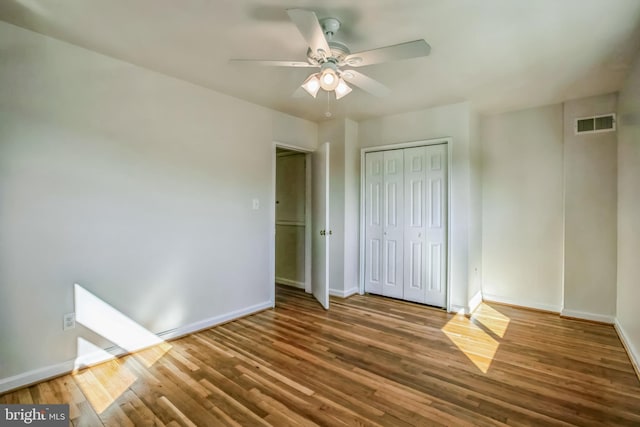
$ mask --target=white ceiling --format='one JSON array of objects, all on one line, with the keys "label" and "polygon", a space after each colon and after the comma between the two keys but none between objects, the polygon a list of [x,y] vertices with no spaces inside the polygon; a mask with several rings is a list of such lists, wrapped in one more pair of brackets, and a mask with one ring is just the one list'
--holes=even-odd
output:
[{"label": "white ceiling", "polygon": [[293,115],[316,121],[323,120],[327,105],[327,97],[292,97],[293,93],[314,68],[270,68],[228,63],[230,58],[305,60],[307,45],[285,13],[286,8],[303,8],[315,11],[319,18],[332,16],[339,19],[344,27],[336,38],[344,42],[355,52],[423,38],[432,46],[430,57],[370,66],[358,70],[380,81],[393,91],[387,98],[376,98],[357,89],[339,101],[331,100],[330,107],[333,117],[346,116],[356,120],[414,110],[461,101],[469,101],[483,114],[524,108],[615,91],[620,88],[640,45],[640,0],[634,0],[286,0],[1,0],[0,19],[113,57]]}]

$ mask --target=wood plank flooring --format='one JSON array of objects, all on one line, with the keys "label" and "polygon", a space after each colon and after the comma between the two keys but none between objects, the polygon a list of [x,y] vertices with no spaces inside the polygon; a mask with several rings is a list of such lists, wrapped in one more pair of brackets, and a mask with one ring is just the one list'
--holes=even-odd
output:
[{"label": "wood plank flooring", "polygon": [[0,403],[69,403],[71,421],[73,426],[296,426],[319,425],[354,426],[509,425],[564,426],[640,425],[640,383],[613,328],[495,304],[483,304],[471,319],[418,305],[374,296],[355,296],[348,299],[331,299],[331,311],[325,312],[311,297],[296,289],[278,287],[276,308],[88,369],[0,396]]}]

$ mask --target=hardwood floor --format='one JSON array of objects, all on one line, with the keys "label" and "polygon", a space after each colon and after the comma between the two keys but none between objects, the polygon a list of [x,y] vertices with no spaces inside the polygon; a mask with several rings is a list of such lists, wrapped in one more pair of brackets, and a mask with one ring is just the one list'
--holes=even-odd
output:
[{"label": "hardwood floor", "polygon": [[437,425],[581,425],[640,425],[640,383],[613,328],[495,304],[483,304],[471,319],[418,305],[374,296],[355,296],[345,300],[331,299],[331,311],[325,312],[311,297],[296,289],[278,287],[276,308],[88,369],[0,396],[0,403],[69,403],[73,426],[149,426],[356,425],[406,426]]}]

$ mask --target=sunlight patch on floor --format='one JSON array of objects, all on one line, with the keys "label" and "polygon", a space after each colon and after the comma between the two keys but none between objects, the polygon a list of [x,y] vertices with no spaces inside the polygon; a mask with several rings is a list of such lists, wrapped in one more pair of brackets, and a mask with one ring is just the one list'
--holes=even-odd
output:
[{"label": "sunlight patch on floor", "polygon": [[474,320],[478,321],[498,337],[503,338],[510,322],[510,319],[488,305],[483,303],[475,310],[472,316]]},{"label": "sunlight patch on floor", "polygon": [[172,347],[169,343],[163,341],[159,344],[152,347],[137,351],[131,355],[135,358],[148,368],[152,366],[166,354]]},{"label": "sunlight patch on floor", "polygon": [[[103,337],[115,345],[114,350],[121,353],[121,348],[147,368],[151,367],[170,350],[172,346],[78,284],[74,284],[74,288],[76,321],[87,328]],[[112,404],[137,380],[137,376],[125,366],[126,358],[114,359],[114,355],[79,336],[77,345],[76,370],[99,363],[103,363],[73,374],[79,385],[96,412],[100,414]]]},{"label": "sunlight patch on floor", "polygon": [[123,359],[116,359],[88,369],[86,369],[74,374],[74,377],[80,388],[97,414],[101,414],[110,406],[137,380],[137,376],[128,368],[124,364]]},{"label": "sunlight patch on floor", "polygon": [[471,319],[459,313],[449,320],[442,330],[447,336],[470,361],[482,372],[486,374],[494,359],[496,353],[500,344],[494,337],[483,328],[485,328],[497,337],[503,338],[509,323],[509,318],[503,315],[487,305],[482,304],[474,313]]}]

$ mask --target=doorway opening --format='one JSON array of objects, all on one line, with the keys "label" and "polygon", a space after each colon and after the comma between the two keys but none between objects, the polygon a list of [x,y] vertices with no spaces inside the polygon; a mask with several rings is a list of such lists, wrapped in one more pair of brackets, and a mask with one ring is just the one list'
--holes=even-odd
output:
[{"label": "doorway opening", "polygon": [[329,226],[329,164],[330,146],[328,142],[323,143],[314,151],[274,142],[272,162],[272,201],[271,206],[273,230],[269,257],[271,266],[270,273],[272,307],[276,305],[276,283],[303,289],[314,297],[325,309],[329,309],[329,238],[331,234]]},{"label": "doorway opening", "polygon": [[310,154],[288,148],[276,146],[275,176],[275,284],[290,286],[303,289],[311,294],[311,185]]}]

